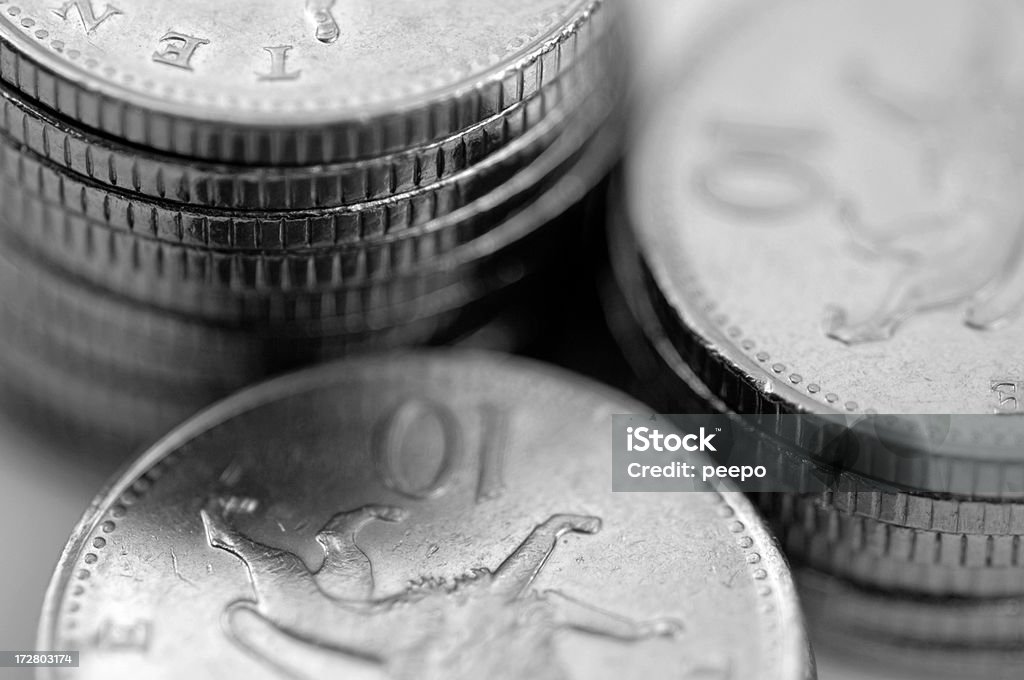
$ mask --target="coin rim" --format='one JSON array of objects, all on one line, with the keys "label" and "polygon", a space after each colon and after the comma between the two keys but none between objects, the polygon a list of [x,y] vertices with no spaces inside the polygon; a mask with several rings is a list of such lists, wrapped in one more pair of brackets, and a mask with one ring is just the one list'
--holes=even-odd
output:
[{"label": "coin rim", "polygon": [[[300,212],[356,205],[409,193],[425,185],[417,179],[409,186],[372,189],[374,175],[414,175],[425,157],[450,153],[453,146],[475,147],[489,140],[488,130],[497,124],[507,128],[511,119],[524,116],[527,108],[540,101],[542,114],[470,163],[433,175],[427,187],[473,166],[527,134],[555,110],[581,102],[581,92],[599,88],[600,74],[609,69],[610,45],[595,45],[584,51],[573,68],[559,74],[531,96],[514,103],[494,115],[442,139],[375,158],[304,167],[257,166],[204,162],[189,162],[181,158],[103,138],[87,130],[77,128],[53,116],[38,105],[22,97],[8,85],[0,81],[0,105],[5,110],[1,131],[10,141],[9,146],[25,147],[64,172],[140,198],[176,203],[191,207],[240,211]],[[344,182],[358,174],[366,186],[366,195],[334,202],[319,202],[311,196],[323,179]],[[85,160],[70,164],[66,157],[70,146],[84,152]],[[285,198],[280,205],[269,200],[275,185],[284,185]],[[228,183],[245,183],[231,188],[231,201],[221,200],[218,187]],[[247,204],[239,198],[252,193],[269,197],[260,205]],[[188,182],[186,192],[168,191],[165,187]],[[299,190],[309,191],[310,200],[293,201]],[[115,179],[109,179],[113,167],[120,169]],[[197,200],[197,193],[204,193],[206,200]]]},{"label": "coin rim", "polygon": [[[489,96],[498,100],[500,110],[525,97],[524,76],[534,66],[537,90],[559,73],[575,67],[577,54],[593,43],[601,43],[614,28],[620,0],[578,0],[563,23],[529,45],[518,56],[452,87],[410,100],[404,107],[385,106],[339,115],[337,111],[309,117],[296,124],[274,112],[265,120],[233,119],[220,115],[206,119],[189,107],[156,100],[139,104],[108,92],[102,82],[81,85],[75,75],[61,76],[65,63],[44,51],[42,61],[34,61],[6,36],[0,35],[0,78],[32,100],[53,109],[80,127],[93,127],[105,133],[154,149],[204,160],[289,165],[355,160],[400,150],[442,138],[480,121],[482,104]],[[441,105],[460,121],[441,134],[432,130],[433,110]],[[411,122],[416,118],[428,131],[410,140]],[[474,97],[476,115],[462,115],[463,104]],[[505,84],[513,76],[517,82],[510,97]],[[543,66],[552,53],[556,56],[554,70]],[[33,52],[41,46],[29,43]]]},{"label": "coin rim", "polygon": [[[399,113],[451,96],[482,88],[483,83],[499,82],[539,58],[558,43],[566,40],[584,26],[592,13],[606,0],[574,0],[564,11],[562,22],[538,36],[525,46],[477,74],[465,76],[441,87],[427,87],[396,105],[397,101],[374,102],[367,106],[348,104],[330,109],[302,109],[302,123],[286,122],[280,111],[229,106],[203,109],[195,107],[187,97],[180,99],[164,99],[154,94],[128,87],[110,78],[104,78],[77,62],[63,57],[61,52],[48,48],[15,25],[11,17],[0,13],[0,43],[35,67],[73,88],[161,114],[173,114],[182,118],[215,123],[290,129],[335,122],[341,119],[355,119]],[[21,84],[19,73],[15,80],[3,78],[4,82],[32,97]],[[6,0],[3,4],[16,6]]]}]

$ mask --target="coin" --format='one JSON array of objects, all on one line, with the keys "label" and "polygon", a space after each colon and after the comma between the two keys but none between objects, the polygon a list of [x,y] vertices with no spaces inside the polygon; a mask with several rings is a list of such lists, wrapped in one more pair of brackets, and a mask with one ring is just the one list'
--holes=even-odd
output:
[{"label": "coin", "polygon": [[215,294],[214,287],[235,293],[272,291],[276,288],[299,290],[333,289],[408,274],[426,259],[450,251],[499,226],[503,218],[526,207],[547,185],[577,162],[594,135],[608,126],[608,100],[592,100],[593,107],[575,118],[575,126],[536,148],[537,157],[523,166],[518,163],[528,159],[496,157],[504,181],[490,190],[479,183],[479,167],[456,176],[442,190],[456,198],[439,203],[435,192],[410,197],[403,208],[393,202],[381,202],[371,210],[347,208],[346,212],[282,213],[186,213],[97,191],[53,171],[44,172],[23,154],[3,154],[19,179],[5,186],[3,209],[9,233],[70,271],[93,278],[123,280],[131,278],[144,285],[166,285],[178,292],[199,286],[204,296]]},{"label": "coin", "polygon": [[[986,598],[1018,597],[1024,590],[1019,565],[1024,562],[1019,533],[1023,505],[1019,504],[932,497],[909,493],[885,493],[863,490],[873,483],[854,474],[841,474],[837,480],[838,491],[825,497],[790,494],[759,494],[760,505],[786,551],[799,564],[839,577],[872,591],[891,591],[939,597]],[[656,318],[644,333],[639,329],[623,340],[634,350],[633,362],[647,376],[644,395],[657,386],[662,410],[686,412],[717,411],[697,396],[709,394],[663,335],[658,335]],[[929,640],[929,630],[942,630],[941,616],[958,616],[958,609],[940,608],[919,614],[931,628],[920,628],[921,642]],[[831,590],[817,596],[822,602],[818,619],[832,621],[830,610],[848,605]],[[889,610],[864,606],[860,632],[871,632],[871,618]],[[651,316],[649,302],[641,298],[630,306],[634,314]],[[778,470],[780,457],[768,455],[758,461]],[[788,479],[800,478],[796,472],[781,473]],[[994,611],[978,607],[977,617]]]},{"label": "coin", "polygon": [[[1007,73],[1022,61],[1003,34],[1024,18],[1008,3],[834,2],[769,3],[733,16],[716,36],[717,45],[652,114],[627,172],[629,219],[638,245],[615,252],[653,357],[672,383],[709,395],[713,411],[761,414],[767,426],[775,414],[1002,414],[1012,412],[1021,321],[1016,315],[1016,237],[982,217],[957,213],[953,193],[978,210],[1014,196],[1015,161],[1003,146],[1013,129]],[[810,618],[824,638],[873,653],[936,660],[939,653],[963,674],[1013,678],[1019,668],[1018,488],[1022,473],[1017,418],[989,419],[951,431],[947,442],[905,458],[893,454],[864,457],[838,476],[835,494],[775,497],[765,506],[795,563]],[[903,487],[906,493],[880,493],[871,487],[878,480]],[[918,19],[926,11],[939,13],[923,32]]]},{"label": "coin", "polygon": [[[780,494],[762,494],[760,505],[788,553],[805,565],[871,588],[945,596],[986,598],[1024,595],[1024,580],[1020,567],[1024,560],[1019,533],[959,533],[916,529],[840,512],[820,499],[803,498]],[[1018,514],[1022,508],[1014,503],[1012,514]]]},{"label": "coin", "polygon": [[[964,2],[946,2],[927,31],[918,37],[915,18],[926,4],[910,0],[896,7],[839,1],[826,3],[788,2],[753,12],[656,115],[632,164],[630,208],[642,252],[669,309],[693,337],[687,359],[694,366],[726,366],[750,397],[765,408],[824,413],[992,413],[1008,410],[1002,393],[1013,386],[1022,356],[1017,340],[1024,327],[1011,306],[989,323],[973,323],[988,292],[974,296],[976,273],[1002,271],[980,262],[1005,246],[1000,233],[937,219],[922,237],[911,218],[950,197],[951,186],[932,187],[918,170],[929,146],[921,126],[902,128],[871,94],[879,88],[914,101],[908,82],[928,83],[924,97],[943,121],[976,121],[977,111],[961,107],[960,76],[971,50],[1021,17],[1013,8]],[[941,455],[925,456],[913,470],[871,470],[891,481],[938,492],[1001,495],[1001,487],[987,482],[1016,474],[1020,461],[1006,441],[1021,441],[1015,418],[1002,421],[1010,436],[997,443],[987,429],[966,432]],[[997,163],[1002,156],[977,136],[954,137],[957,144],[934,170],[954,172],[960,154]],[[952,243],[963,236],[974,243],[979,268],[950,266],[965,248]],[[1003,301],[1012,285],[1010,268],[1004,278],[988,278]],[[987,185],[983,196],[1017,195],[1011,183]],[[1016,62],[1012,51],[990,66],[992,79]],[[892,17],[878,36],[874,16]],[[897,234],[903,245],[887,244],[881,233]],[[888,216],[894,220],[887,231],[871,226]],[[939,484],[951,466],[958,471],[946,485]],[[854,212],[870,214],[861,224]],[[915,35],[913,51],[905,36]]]},{"label": "coin", "polygon": [[570,105],[579,92],[593,90],[595,69],[605,69],[614,40],[604,49],[592,49],[579,56],[580,64],[555,78],[535,94],[470,127],[438,141],[386,155],[353,162],[301,167],[266,166],[262,167],[213,164],[159,154],[75,128],[0,85],[0,103],[3,107],[0,129],[7,137],[67,170],[84,177],[144,197],[194,205],[245,210],[301,210],[354,204],[406,193],[434,183],[468,168],[525,134],[550,111]]},{"label": "coin", "polygon": [[[397,678],[549,677],[708,676],[803,678],[812,673],[787,570],[748,502],[734,494],[611,494],[606,483],[607,424],[612,413],[644,410],[608,389],[526,361],[487,355],[436,353],[366,359],[310,370],[242,393],[179,429],[135,462],[100,498],[76,530],[52,582],[40,631],[40,648],[74,645],[92,660],[76,672],[85,676],[212,677],[228,673],[257,678],[344,672],[353,678],[383,671]],[[56,668],[43,677],[63,677]]]},{"label": "coin", "polygon": [[[529,196],[533,201],[523,206],[508,206],[503,197],[492,195],[480,200],[472,211],[459,212],[422,230],[422,246],[396,240],[392,248],[381,247],[373,256],[364,251],[301,255],[289,259],[253,254],[247,263],[209,251],[191,250],[174,257],[141,241],[117,251],[115,241],[92,240],[77,230],[46,234],[69,252],[92,258],[95,264],[85,271],[122,296],[226,323],[299,321],[326,329],[334,317],[347,316],[351,327],[367,325],[366,314],[414,302],[443,288],[487,290],[488,280],[508,284],[518,278],[511,270],[536,268],[546,261],[558,260],[560,248],[570,247],[570,225],[552,223],[596,184],[617,155],[621,124],[614,116],[590,139],[576,139],[573,134],[566,141],[572,151],[568,156],[559,145],[540,167],[531,167],[507,184],[507,194]],[[334,285],[318,289],[303,277],[334,276]],[[445,237],[433,232],[448,229],[462,245],[444,247]],[[360,286],[339,287],[348,278],[364,281]],[[405,276],[386,278],[380,274],[391,271]],[[245,291],[246,279],[259,286]],[[65,227],[83,226],[78,222],[64,222]],[[367,271],[380,281],[368,281]],[[7,233],[19,237],[17,228]],[[344,274],[362,271],[362,276]],[[393,271],[413,267],[409,272]],[[11,253],[25,250],[16,246]],[[9,285],[18,286],[16,277]]]},{"label": "coin", "polygon": [[[501,186],[552,146],[569,121],[575,122],[572,138],[579,141],[600,119],[601,104],[594,102],[594,116],[573,116],[570,109],[549,115],[519,140],[461,172],[406,193],[330,209],[287,212],[214,210],[140,199],[63,171],[55,164],[39,158],[30,152],[4,147],[2,159],[8,193],[4,201],[4,216],[16,225],[24,222],[29,235],[37,221],[23,213],[29,209],[16,201],[19,194],[25,194],[25,202],[44,198],[51,211],[84,217],[105,228],[136,234],[140,237],[206,248],[258,251],[321,248],[327,246],[353,244],[399,236],[468,205]],[[559,147],[568,147],[568,140]]]},{"label": "coin", "polygon": [[[426,308],[437,309],[438,303],[424,300],[442,290],[474,291],[475,299],[522,278],[520,271],[534,271],[545,265],[558,266],[559,252],[572,246],[571,225],[550,224],[589,191],[608,168],[617,151],[620,127],[614,117],[593,137],[571,135],[544,154],[538,165],[524,169],[499,192],[484,198],[471,208],[434,223],[413,236],[373,249],[301,253],[279,258],[268,254],[230,255],[197,248],[173,250],[127,233],[120,239],[93,237],[82,223],[52,210],[46,213],[62,223],[43,233],[44,240],[58,243],[67,256],[58,260],[62,279],[69,273],[132,300],[222,324],[282,323],[291,320],[325,329],[343,325],[335,319],[346,316],[348,330],[424,314]],[[20,253],[22,231],[9,225],[7,242]],[[524,205],[507,204],[508,195],[533,199]]]},{"label": "coin", "polygon": [[[29,260],[14,247],[0,253],[0,280],[6,290],[18,290],[20,295],[3,298],[0,308],[9,308],[15,323],[0,324],[0,336],[9,336],[16,323],[32,327],[13,341],[29,359],[3,371],[7,383],[31,385],[40,411],[75,427],[75,441],[97,430],[99,421],[120,440],[145,444],[198,408],[255,379],[314,362],[366,350],[454,340],[484,323],[507,303],[535,290],[535,269],[555,270],[579,232],[578,218],[565,210],[582,199],[616,158],[621,127],[613,120],[587,145],[576,163],[567,168],[530,206],[509,218],[498,229],[475,241],[460,257],[465,265],[447,256],[435,262],[434,280],[448,279],[449,286],[399,307],[383,308],[380,313],[355,313],[357,302],[369,309],[359,296],[342,306],[327,295],[317,305],[281,303],[249,317],[277,320],[270,324],[232,326],[169,313],[114,296]],[[109,391],[122,389],[133,395],[131,381],[111,385],[108,374],[126,372],[153,386],[153,379],[163,380],[162,405],[158,410],[133,410],[134,399],[121,397],[119,409],[95,408],[118,397],[88,399],[90,383]],[[216,377],[215,391],[180,391],[176,385],[198,378]],[[352,313],[341,319],[324,312],[347,307]],[[36,377],[25,367],[43,365]],[[54,365],[69,373],[63,380]],[[85,385],[83,390],[71,390],[69,385]],[[535,298],[525,308],[536,309]]]},{"label": "coin", "polygon": [[[1017,503],[934,497],[911,493],[886,493],[866,490],[873,482],[845,472],[836,477],[836,491],[822,495],[767,493],[758,495],[759,504],[791,558],[825,573],[841,576],[865,587],[942,596],[973,597],[1010,597],[1024,593],[1019,567],[1024,560],[1019,548],[1024,506]],[[658,330],[657,320],[643,292],[633,289],[628,308],[632,318],[614,325],[631,351],[631,359],[645,378],[646,396],[654,386],[661,410],[676,412],[729,412],[694,375],[692,369],[680,359],[671,341]],[[619,280],[637,285],[637,267],[628,265],[636,256],[623,243],[621,230],[613,242]],[[781,469],[782,457],[763,450],[760,461],[774,471]],[[797,479],[814,469],[808,464],[806,470],[780,472],[780,478]],[[642,330],[639,326],[641,317],[647,322]],[[629,321],[638,327],[629,332]]]},{"label": "coin", "polygon": [[861,491],[841,486],[827,500],[828,507],[837,512],[852,516],[863,517],[885,523],[932,532],[972,534],[1009,535],[1024,531],[1024,505],[1017,503],[1001,503],[967,498],[937,497],[904,493],[895,494]]},{"label": "coin", "polygon": [[408,0],[377,5],[366,0],[344,6],[322,1],[254,7],[249,3],[150,3],[123,9],[111,3],[100,9],[94,2],[68,2],[56,9],[43,0],[5,0],[0,17],[0,76],[13,87],[85,127],[141,145],[189,157],[228,162],[304,165],[375,156],[436,140],[471,126],[529,95],[572,64],[576,51],[598,36],[613,11],[599,0],[530,0],[515,4],[451,0],[441,7]]},{"label": "coin", "polygon": [[[907,309],[904,323],[878,330],[878,338],[854,338],[828,326],[830,303],[852,310],[856,295],[870,305],[882,297],[895,269],[884,251],[869,262],[859,260],[843,210],[833,196],[852,196],[876,169],[857,162],[856,149],[877,149],[891,140],[890,153],[912,163],[920,159],[921,146],[869,106],[866,93],[848,79],[850,68],[877,73],[880,64],[900,63],[903,80],[888,84],[905,89],[906,74],[915,73],[920,81],[932,82],[963,60],[964,45],[950,45],[951,30],[971,19],[973,2],[947,2],[911,55],[903,38],[911,29],[905,22],[926,4],[908,0],[895,9],[878,2],[878,12],[891,12],[890,28],[877,40],[863,41],[875,19],[862,3],[836,1],[827,3],[786,2],[737,27],[726,48],[710,59],[662,109],[636,157],[630,190],[642,249],[659,283],[685,320],[701,334],[711,325],[741,332],[720,343],[733,362],[744,361],[758,367],[755,376],[774,361],[788,362],[768,375],[781,398],[812,410],[863,410],[872,407],[881,412],[987,413],[992,409],[990,379],[1014,363],[1014,340],[1019,324],[985,334],[962,323],[967,298],[934,305],[938,309]],[[823,36],[789,39],[797,24],[814,26]],[[771,285],[772,295],[740,302],[740,295]],[[959,389],[972,371],[985,386],[974,390]],[[927,384],[889,379],[911,373],[929,376]],[[714,315],[728,319],[717,325],[694,299],[714,305]],[[904,181],[908,192],[923,178],[910,174]],[[876,210],[898,214],[903,205],[876,206]],[[961,356],[963,366],[952,366],[942,357]],[[643,200],[656,194],[667,198],[660,202]],[[797,370],[804,374],[799,382],[789,380]],[[758,351],[772,352],[767,359],[757,359]],[[665,149],[688,149],[688,153],[666,153]],[[748,186],[743,183],[772,183],[769,187]],[[859,191],[861,203],[873,197]]]},{"label": "coin", "polygon": [[[510,8],[456,0],[429,7],[406,0],[383,7],[340,7],[318,0],[291,8],[196,3],[122,8],[113,3],[67,2],[56,8],[30,0],[0,1],[0,80],[3,186],[1,276],[19,295],[0,301],[0,340],[19,358],[4,370],[43,403],[67,375],[68,388],[53,403],[81,405],[85,419],[102,417],[101,401],[117,409],[116,425],[146,431],[169,410],[194,409],[224,389],[270,373],[364,349],[454,340],[484,324],[564,255],[576,228],[556,219],[595,185],[618,148],[618,98],[624,70],[615,0],[530,0]],[[89,403],[88,386],[94,380],[106,396]]]}]

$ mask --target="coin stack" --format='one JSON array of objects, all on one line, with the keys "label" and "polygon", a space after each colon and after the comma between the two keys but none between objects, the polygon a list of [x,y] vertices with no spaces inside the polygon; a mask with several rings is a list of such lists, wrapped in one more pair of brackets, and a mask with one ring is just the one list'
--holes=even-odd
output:
[{"label": "coin stack", "polygon": [[[662,410],[755,414],[770,429],[790,413],[875,422],[883,447],[845,461],[831,493],[767,495],[761,502],[795,565],[812,626],[823,642],[962,677],[1019,677],[1024,645],[1024,501],[1023,433],[1014,415],[1024,411],[1024,391],[1018,218],[1002,218],[994,206],[1019,203],[1019,163],[1008,156],[1019,135],[1017,96],[1007,75],[1021,57],[1009,35],[1024,24],[1020,9],[1010,3],[834,1],[773,3],[727,19],[686,84],[664,97],[642,132],[619,192],[610,247],[617,284],[607,295],[608,318]],[[809,457],[801,462],[807,472],[825,468]],[[928,30],[917,20],[928,13]]]},{"label": "coin stack", "polygon": [[622,63],[615,3],[607,0],[529,0],[511,5],[492,1],[355,3],[177,3],[127,8],[97,0],[57,3],[40,0],[0,0],[0,169],[0,288],[0,343],[5,387],[20,402],[42,405],[94,434],[102,430],[128,443],[149,439],[214,399],[269,373],[358,350],[451,340],[485,323],[511,296],[526,294],[572,245],[572,225],[558,219],[596,184],[615,158]]}]

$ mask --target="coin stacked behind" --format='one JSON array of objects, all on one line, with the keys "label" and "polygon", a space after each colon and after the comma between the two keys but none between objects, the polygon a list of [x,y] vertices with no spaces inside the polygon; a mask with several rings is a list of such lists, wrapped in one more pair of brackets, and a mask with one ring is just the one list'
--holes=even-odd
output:
[{"label": "coin stacked behind", "polygon": [[2,331],[5,383],[31,401],[53,407],[75,421],[134,441],[151,437],[212,400],[264,374],[362,348],[447,340],[482,324],[507,297],[530,288],[572,243],[570,225],[555,220],[594,186],[614,157],[617,144],[615,106],[622,68],[613,3],[602,0],[531,0],[515,4],[461,0],[442,9],[410,0],[349,8],[322,1],[296,5],[186,2],[121,9],[110,4],[1,1],[0,6],[0,169]]},{"label": "coin stacked behind", "polygon": [[[965,2],[935,3],[835,0],[771,4],[738,20],[689,81],[665,100],[647,127],[625,178],[627,197],[610,244],[619,287],[608,302],[611,318],[638,368],[658,388],[664,410],[713,410],[756,415],[769,429],[786,414],[819,414],[873,423],[881,445],[845,460],[833,493],[765,496],[763,506],[797,566],[808,612],[822,639],[963,677],[1018,677],[1024,645],[1023,431],[1012,414],[1020,411],[1021,374],[1020,261],[1014,234],[992,211],[975,219],[955,206],[1017,202],[1018,181],[1002,144],[984,145],[1018,134],[1005,73],[1020,53],[1000,37],[1024,20],[1017,7]],[[826,462],[809,457],[798,461],[806,475]],[[985,130],[985,140],[967,135],[956,125]],[[934,20],[923,33],[915,19],[926,12]],[[935,207],[953,206],[929,221]],[[876,414],[932,414],[911,418]]]}]

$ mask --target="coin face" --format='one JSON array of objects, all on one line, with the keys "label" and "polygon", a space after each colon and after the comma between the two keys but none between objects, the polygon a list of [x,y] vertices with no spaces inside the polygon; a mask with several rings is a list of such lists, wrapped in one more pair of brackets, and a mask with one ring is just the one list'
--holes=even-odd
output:
[{"label": "coin face", "polygon": [[1012,37],[1024,27],[1024,14],[1015,2],[832,0],[773,3],[750,12],[658,113],[632,166],[632,210],[644,254],[667,301],[698,336],[775,399],[815,412],[948,413],[1018,413],[1024,410],[1024,320],[1020,316],[1024,259],[1019,183],[1024,167],[1018,122],[1024,83],[1024,52]]},{"label": "coin face", "polygon": [[145,454],[101,496],[76,530],[51,585],[40,635],[41,648],[80,648],[84,662],[74,677],[272,677],[541,678],[802,678],[812,674],[790,581],[783,562],[747,501],[734,494],[614,494],[609,490],[610,416],[643,408],[603,388],[524,361],[471,354],[410,354],[327,366],[254,388],[202,415]]},{"label": "coin face", "polygon": [[170,107],[194,117],[275,125],[283,114],[300,114],[312,121],[352,116],[365,108],[392,108],[407,104],[409,99],[456,86],[513,63],[518,54],[538,45],[590,2],[583,0],[526,0],[514,4],[468,0],[373,2],[369,0],[312,0],[288,3],[139,2],[4,0],[0,14],[0,35],[18,49],[65,78],[120,98],[159,108]]}]

